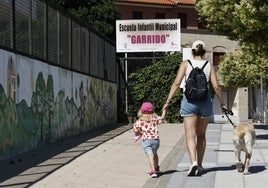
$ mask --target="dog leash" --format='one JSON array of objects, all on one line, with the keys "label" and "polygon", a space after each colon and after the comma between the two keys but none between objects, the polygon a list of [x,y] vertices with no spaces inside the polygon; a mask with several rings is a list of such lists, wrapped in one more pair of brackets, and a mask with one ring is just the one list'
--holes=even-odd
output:
[{"label": "dog leash", "polygon": [[229,110],[225,110],[224,112],[230,123],[232,124],[233,128],[236,128],[235,124],[233,123],[228,115],[228,114],[232,116],[233,116],[233,112],[232,111],[228,109]]}]

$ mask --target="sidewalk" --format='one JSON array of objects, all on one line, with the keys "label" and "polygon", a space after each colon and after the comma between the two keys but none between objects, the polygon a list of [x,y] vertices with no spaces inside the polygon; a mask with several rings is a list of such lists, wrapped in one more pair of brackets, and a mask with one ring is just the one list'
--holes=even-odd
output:
[{"label": "sidewalk", "polygon": [[[0,187],[24,187],[41,188],[45,187],[66,188],[70,187],[75,188],[153,188],[216,188],[266,188],[268,183],[268,126],[262,125],[256,125],[255,128],[257,136],[250,165],[250,175],[244,175],[236,171],[232,141],[232,135],[233,127],[229,124],[209,124],[207,134],[207,147],[204,159],[204,164],[205,171],[201,176],[191,177],[186,176],[189,166],[189,159],[185,147],[184,130],[182,124],[165,124],[160,127],[160,133],[161,143],[159,151],[160,166],[162,173],[159,178],[150,178],[148,174],[149,170],[149,165],[141,146],[141,140],[135,143],[132,141],[133,135],[130,125],[126,125],[99,135],[76,139],[80,140],[75,144],[71,141],[62,143],[35,153],[35,156],[30,155],[15,159],[12,163],[7,165],[1,164],[0,167],[1,180]],[[39,157],[42,152],[48,153],[42,159],[36,160],[30,160]],[[10,165],[17,173],[11,173]],[[28,166],[22,163],[29,162]]]},{"label": "sidewalk", "polygon": [[[233,127],[229,124],[210,124],[207,133],[207,147],[203,164],[205,171],[200,176],[194,177],[188,177],[186,176],[189,166],[189,161],[188,154],[185,152],[182,158],[175,168],[175,174],[173,172],[166,185],[156,184],[152,187],[159,187],[176,188],[180,187],[189,188],[266,188],[268,184],[268,173],[267,169],[268,165],[268,125],[255,125],[256,135],[256,142],[253,148],[253,155],[251,159],[249,171],[252,173],[249,175],[243,175],[243,173],[238,173],[235,165],[232,138]],[[244,153],[242,153],[241,160],[244,160]],[[149,186],[148,182],[153,182],[150,179],[147,183]],[[145,185],[144,187],[149,187]]]},{"label": "sidewalk", "polygon": [[126,131],[130,129],[130,125],[114,125],[116,126],[107,127],[94,131],[92,131],[66,139],[51,145],[31,151],[23,153],[8,159],[0,161],[0,187],[13,187],[17,188],[28,187],[36,183],[42,179],[50,175],[54,172],[60,169],[64,166],[71,164],[75,159],[79,160],[79,157],[86,153],[91,151],[108,141],[122,134]]},{"label": "sidewalk", "polygon": [[[132,129],[131,129],[123,134],[110,140],[91,151],[86,153],[70,163],[71,164],[66,165],[32,186],[34,188],[43,188],[47,187],[64,188],[72,187],[81,188],[134,188],[141,187],[145,184],[149,177],[148,172],[150,171],[148,161],[143,151],[141,144],[141,140],[135,143],[132,140],[134,135]],[[160,165],[169,153],[184,133],[182,126],[176,125],[162,125],[160,128],[161,144],[159,153]]]}]

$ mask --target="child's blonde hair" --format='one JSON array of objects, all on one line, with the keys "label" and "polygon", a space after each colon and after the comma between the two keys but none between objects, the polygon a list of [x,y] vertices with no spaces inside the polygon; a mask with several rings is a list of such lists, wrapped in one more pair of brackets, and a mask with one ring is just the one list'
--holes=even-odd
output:
[{"label": "child's blonde hair", "polygon": [[141,113],[139,117],[140,119],[145,121],[149,121],[157,116],[157,115],[154,111],[153,113],[147,114],[145,114]]}]

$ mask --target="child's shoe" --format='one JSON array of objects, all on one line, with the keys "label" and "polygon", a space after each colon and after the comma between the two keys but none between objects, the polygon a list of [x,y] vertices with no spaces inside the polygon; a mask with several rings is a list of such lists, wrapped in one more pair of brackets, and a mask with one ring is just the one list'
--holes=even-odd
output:
[{"label": "child's shoe", "polygon": [[150,177],[154,178],[158,177],[158,172],[154,170],[150,172]]}]

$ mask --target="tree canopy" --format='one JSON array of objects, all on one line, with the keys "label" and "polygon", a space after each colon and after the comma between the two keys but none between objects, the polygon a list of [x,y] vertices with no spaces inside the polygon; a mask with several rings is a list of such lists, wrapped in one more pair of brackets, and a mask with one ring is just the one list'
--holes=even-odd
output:
[{"label": "tree canopy", "polygon": [[77,1],[71,0],[54,0],[57,4],[67,10],[71,15],[95,29],[101,32],[105,35],[112,39],[115,39],[115,22],[116,20],[121,18],[120,12],[116,6],[115,5],[113,0],[81,0]]},{"label": "tree canopy", "polygon": [[262,76],[267,79],[268,77],[268,29],[268,10],[267,1],[261,0],[196,0],[196,9],[202,22],[208,23],[207,24],[208,29],[229,37],[230,39],[239,41],[241,46],[237,51],[228,53],[224,57],[221,63],[220,72],[223,77],[224,83],[228,86],[241,86],[256,85],[260,76]]}]

